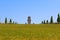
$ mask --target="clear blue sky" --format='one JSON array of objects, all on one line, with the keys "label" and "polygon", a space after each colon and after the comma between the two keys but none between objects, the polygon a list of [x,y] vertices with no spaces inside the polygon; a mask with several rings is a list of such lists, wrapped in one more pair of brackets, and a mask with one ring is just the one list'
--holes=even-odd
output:
[{"label": "clear blue sky", "polygon": [[53,16],[54,20],[54,22],[56,22],[57,14],[60,13],[60,0],[0,0],[0,22],[4,22],[4,18],[7,17],[8,18],[8,22],[11,17],[13,21],[20,23],[25,23],[26,22],[27,24],[27,17],[30,16],[31,16],[32,22],[33,24],[33,22],[36,23],[41,23],[42,20],[49,20],[50,22],[50,16]]}]

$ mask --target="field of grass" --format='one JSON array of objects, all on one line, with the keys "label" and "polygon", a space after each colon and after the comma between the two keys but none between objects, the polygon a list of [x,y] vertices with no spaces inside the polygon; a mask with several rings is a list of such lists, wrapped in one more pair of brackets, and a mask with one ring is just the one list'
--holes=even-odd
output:
[{"label": "field of grass", "polygon": [[29,24],[31,25],[25,24],[0,24],[0,40],[60,40],[60,24]]}]

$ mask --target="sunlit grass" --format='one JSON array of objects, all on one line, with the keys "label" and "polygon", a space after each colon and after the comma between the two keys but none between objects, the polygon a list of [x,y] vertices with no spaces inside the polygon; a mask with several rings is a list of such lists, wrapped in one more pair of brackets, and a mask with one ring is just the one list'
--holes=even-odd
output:
[{"label": "sunlit grass", "polygon": [[26,24],[0,24],[0,40],[60,40],[60,24],[28,24],[30,25]]}]

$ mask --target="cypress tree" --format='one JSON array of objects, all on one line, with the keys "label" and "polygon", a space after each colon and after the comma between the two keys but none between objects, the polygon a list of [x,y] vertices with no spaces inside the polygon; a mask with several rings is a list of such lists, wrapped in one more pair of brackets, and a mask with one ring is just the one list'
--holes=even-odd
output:
[{"label": "cypress tree", "polygon": [[45,21],[44,19],[44,23],[45,25]]},{"label": "cypress tree", "polygon": [[7,16],[5,19],[5,24],[7,24]]},{"label": "cypress tree", "polygon": [[12,19],[10,19],[9,23],[11,24],[12,23]]},{"label": "cypress tree", "polygon": [[53,16],[51,16],[50,22],[52,25],[53,21]]},{"label": "cypress tree", "polygon": [[46,22],[48,25],[48,20]]},{"label": "cypress tree", "polygon": [[43,24],[43,20],[41,23]]},{"label": "cypress tree", "polygon": [[58,13],[57,23],[59,23],[60,21],[60,15]]}]

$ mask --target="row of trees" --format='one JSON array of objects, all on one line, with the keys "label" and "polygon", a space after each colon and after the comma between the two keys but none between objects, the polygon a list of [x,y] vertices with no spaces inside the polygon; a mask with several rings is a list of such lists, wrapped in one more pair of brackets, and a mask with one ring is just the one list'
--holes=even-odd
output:
[{"label": "row of trees", "polygon": [[[51,16],[50,21],[50,23],[47,19],[45,22],[45,20],[40,23],[44,24],[53,24],[54,23],[53,20],[53,16]],[[16,22],[12,21],[12,19],[9,20],[9,23],[8,23],[7,16],[5,19],[5,24],[14,24],[18,24]],[[57,20],[56,24],[60,24],[60,15],[58,13]],[[30,22],[29,20],[28,22]]]},{"label": "row of trees", "polygon": [[9,20],[9,23],[6,16],[5,21],[4,23],[7,24],[18,24],[16,22],[12,21],[12,19]]},{"label": "row of trees", "polygon": [[[51,16],[50,21],[49,23],[47,19],[47,21],[43,20],[45,21],[42,21],[42,24],[50,24],[54,23],[53,20],[53,16]],[[60,22],[60,15],[58,13],[57,22],[56,24],[59,24]]]},{"label": "row of trees", "polygon": [[[13,24],[12,23],[14,24],[14,20],[13,23],[11,18],[9,21],[9,24]],[[7,20],[7,16],[5,19],[5,24],[8,24]]]},{"label": "row of trees", "polygon": [[[9,23],[7,21],[7,18],[5,18],[5,24]],[[12,19],[11,18],[9,22],[11,25],[12,23]],[[13,24],[14,24],[14,23],[13,22]]]}]

